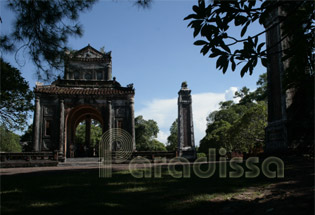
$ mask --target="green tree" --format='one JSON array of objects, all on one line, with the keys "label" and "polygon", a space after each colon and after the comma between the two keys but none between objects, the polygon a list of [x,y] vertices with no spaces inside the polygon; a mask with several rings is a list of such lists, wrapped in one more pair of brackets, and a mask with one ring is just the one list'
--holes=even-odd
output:
[{"label": "green tree", "polygon": [[28,126],[28,128],[21,137],[20,140],[22,142],[28,141],[31,142],[33,138],[33,124],[32,124]]},{"label": "green tree", "polygon": [[223,147],[229,151],[233,150],[232,144],[228,137],[228,133],[231,126],[245,114],[247,110],[247,106],[243,105],[236,104],[232,101],[227,101],[223,102],[220,102],[220,110],[211,112],[207,118],[207,123],[208,123],[206,132],[206,136],[200,141],[200,147],[199,151],[202,152],[207,153],[209,148],[214,148],[219,149]]},{"label": "green tree", "polygon": [[234,151],[246,152],[251,154],[255,152],[255,150],[261,150],[264,146],[265,131],[264,130],[267,125],[267,105],[263,101],[248,108],[245,114],[230,127],[228,131],[229,140],[233,145],[232,147]]},{"label": "green tree", "polygon": [[[61,70],[63,65],[63,60],[64,52],[67,48],[66,46],[69,36],[82,36],[82,27],[78,22],[79,14],[88,9],[95,3],[95,0],[79,1],[75,0],[63,1],[32,1],[34,0],[21,1],[15,0],[17,1],[8,1],[7,6],[15,15],[15,19],[13,27],[13,32],[9,35],[1,35],[1,43],[7,46],[0,45],[2,49],[19,51],[25,49],[28,53],[31,59],[38,68],[37,73],[40,78],[46,80],[52,79],[52,74],[51,69],[54,68]],[[19,47],[13,45],[18,43]],[[46,61],[46,65],[42,63]]]},{"label": "green tree", "polygon": [[23,129],[27,124],[27,120],[29,116],[29,111],[32,111],[33,109],[32,101],[34,97],[33,92],[29,89],[29,85],[27,81],[22,77],[20,71],[13,67],[9,64],[5,62],[0,58],[1,74],[1,91],[0,116],[1,124],[7,127],[9,130],[14,129]]},{"label": "green tree", "polygon": [[[65,50],[69,50],[68,43],[69,37],[80,37],[83,33],[81,24],[78,21],[80,13],[87,11],[89,9],[95,4],[96,0],[57,0],[53,1],[19,0],[9,0],[6,5],[14,14],[15,18],[11,33],[6,35],[0,34],[0,50],[5,51],[29,53],[28,54],[30,58],[37,68],[37,74],[39,79],[46,81],[54,79],[56,75],[55,73],[56,69],[62,72],[63,66],[63,61]],[[134,3],[140,7],[146,8],[151,5],[151,0],[135,0]],[[0,17],[3,20],[7,17]]]},{"label": "green tree", "polygon": [[207,120],[208,124],[212,123],[216,121],[225,121],[231,124],[235,122],[239,117],[245,113],[246,109],[246,107],[242,105],[237,105],[232,101],[231,100],[227,101],[218,103],[220,104],[220,110],[218,111],[214,111],[208,115]]},{"label": "green tree", "polygon": [[[96,147],[100,141],[101,139],[102,134],[102,130],[101,126],[99,122],[95,120],[91,120],[90,140],[90,147]],[[78,145],[85,145],[86,126],[85,122],[83,122],[79,124],[76,130],[76,132],[75,143]]]},{"label": "green tree", "polygon": [[[305,0],[297,1],[280,1],[246,0],[225,1],[215,0],[205,5],[205,0],[199,0],[197,5],[192,6],[194,13],[187,16],[185,20],[189,19],[193,20],[187,25],[194,29],[194,38],[199,34],[203,40],[197,40],[194,44],[202,47],[200,52],[205,56],[210,51],[209,58],[217,58],[216,67],[224,73],[225,73],[230,65],[233,72],[236,68],[241,65],[240,74],[242,78],[246,72],[252,73],[259,60],[265,66],[269,65],[266,56],[281,58],[285,68],[281,81],[282,88],[287,94],[291,103],[287,103],[287,123],[288,145],[293,148],[303,148],[313,153],[314,137],[314,44],[314,13],[314,1]],[[270,31],[275,27],[281,28],[279,38],[275,45],[281,43],[282,47],[281,53],[272,51],[274,46],[266,48],[265,44],[261,39],[265,33]],[[246,30],[255,22],[265,26],[265,30],[253,34]],[[261,97],[257,100],[265,100],[267,94],[265,90],[260,91],[256,90],[256,95],[248,94],[251,96]],[[271,26],[266,25],[266,21],[271,18],[271,14],[275,11],[279,11],[279,16],[274,19]],[[239,28],[240,36],[236,36],[230,29],[234,24],[236,28]],[[253,99],[245,95],[241,102],[247,102],[243,99]]]},{"label": "green tree", "polygon": [[[202,47],[201,52],[204,56],[210,51],[210,58],[217,58],[216,67],[225,73],[230,63],[233,72],[240,63],[243,67],[240,72],[242,77],[247,71],[251,75],[260,58],[263,65],[267,65],[266,57],[267,53],[264,42],[259,42],[261,36],[275,26],[279,25],[282,30],[281,41],[289,37],[289,45],[283,53],[283,60],[290,58],[290,68],[287,72],[287,77],[290,81],[287,83],[296,83],[294,76],[303,77],[307,67],[308,69],[307,73],[314,75],[313,70],[314,63],[313,52],[314,12],[314,1],[305,0],[297,1],[273,1],[251,0],[245,0],[225,1],[215,0],[206,5],[204,0],[199,0],[197,5],[192,6],[194,13],[187,16],[184,20],[192,19],[188,26],[194,29],[194,37],[199,35],[206,40],[197,40],[194,44]],[[285,15],[280,17],[278,21],[271,27],[259,33],[255,32],[255,35],[247,35],[246,33],[249,26],[257,21],[259,24],[264,25],[271,12],[277,8],[281,8]],[[234,25],[240,29],[240,37],[235,37],[229,28]]]},{"label": "green tree", "polygon": [[20,142],[20,136],[10,131],[3,125],[1,125],[0,128],[0,133],[1,137],[0,142],[0,152],[22,152],[22,147],[19,142]]},{"label": "green tree", "polygon": [[[257,149],[261,149],[264,145],[264,129],[267,124],[267,107],[265,102],[262,101],[258,103],[252,103],[248,105],[235,104],[226,110],[222,110],[216,111],[216,114],[222,116],[219,118],[214,118],[214,121],[208,123],[206,132],[206,136],[200,141],[200,145],[199,152],[207,153],[209,148],[217,148],[215,149],[225,148],[228,152],[235,151],[241,152],[252,153]],[[231,120],[227,121],[223,119],[229,119],[229,116],[233,116]],[[241,109],[241,113],[237,111]]]},{"label": "green tree", "polygon": [[254,92],[250,92],[248,88],[244,87],[235,93],[235,97],[240,98],[240,102],[236,104],[232,101],[221,102],[219,110],[211,112],[207,119],[208,124],[205,137],[200,142],[199,152],[207,153],[209,148],[215,148],[217,149],[224,148],[229,152],[235,151],[249,153],[253,153],[261,149],[264,145],[264,129],[267,124],[267,106],[265,100],[264,102],[267,88],[265,86],[266,81],[264,77],[266,75],[261,75],[257,83],[258,87]]},{"label": "green tree", "polygon": [[250,92],[250,90],[246,87],[241,88],[239,91],[235,92],[235,94],[234,98],[240,98],[239,104],[248,104],[254,102],[264,101],[267,102],[267,73],[264,73],[259,76],[259,80],[256,83],[258,87],[254,92]]},{"label": "green tree", "polygon": [[255,101],[263,101],[267,102],[267,73],[264,73],[260,75],[258,81],[256,82],[257,88],[253,93],[254,95],[253,97]]},{"label": "green tree", "polygon": [[225,148],[227,151],[231,151],[232,149],[231,143],[228,141],[228,137],[227,137],[231,124],[228,122],[223,120],[219,120],[208,124],[206,132],[206,136],[200,141],[200,144],[198,152],[206,153],[207,155],[209,147],[210,148],[214,148],[218,150],[221,148]]},{"label": "green tree", "polygon": [[150,151],[167,151],[167,150],[164,144],[155,139],[154,138],[151,142],[152,147]]},{"label": "green tree", "polygon": [[172,124],[170,128],[170,134],[167,139],[168,143],[168,145],[166,147],[168,151],[175,151],[177,147],[178,141],[178,119],[176,119]]},{"label": "green tree", "polygon": [[28,126],[28,128],[20,138],[20,142],[23,143],[25,143],[25,145],[23,145],[23,151],[29,152],[33,150],[33,124],[32,124]]},{"label": "green tree", "polygon": [[135,133],[136,145],[136,149],[139,151],[153,151],[154,149],[154,141],[157,136],[159,129],[157,123],[153,120],[146,120],[142,118],[144,117],[140,115],[135,118]]}]

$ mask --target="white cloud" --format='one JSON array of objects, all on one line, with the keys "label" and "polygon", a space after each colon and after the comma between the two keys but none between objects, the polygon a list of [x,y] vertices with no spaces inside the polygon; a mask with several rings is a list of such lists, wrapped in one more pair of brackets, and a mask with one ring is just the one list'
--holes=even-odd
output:
[{"label": "white cloud", "polygon": [[169,133],[165,133],[164,131],[160,130],[157,137],[158,140],[166,145],[168,136],[169,136]]},{"label": "white cloud", "polygon": [[177,98],[173,98],[171,99],[155,99],[151,101],[146,103],[144,108],[138,111],[136,111],[135,116],[141,115],[147,120],[151,119],[155,120],[158,124],[158,125],[161,131],[163,127],[164,128],[169,128],[165,130],[167,133],[172,123],[177,117]]},{"label": "white cloud", "polygon": [[240,99],[238,98],[234,98],[235,94],[235,92],[239,89],[236,87],[230,87],[229,89],[225,91],[225,100],[232,100],[236,103],[238,103]]},{"label": "white cloud", "polygon": [[[219,102],[227,100],[233,99],[234,94],[237,89],[236,87],[231,87],[223,93],[211,93],[211,92],[196,94],[192,94],[192,102],[194,127],[195,137],[195,144],[199,146],[199,142],[204,136],[207,125],[206,119],[209,113],[219,108]],[[146,103],[145,107],[135,113],[136,116],[141,115],[147,120],[151,119],[155,120],[158,124],[160,131],[158,135],[158,140],[165,144],[169,135],[169,130],[173,122],[177,117],[177,98],[172,98],[168,99],[154,99]]]},{"label": "white cloud", "polygon": [[206,126],[207,122],[206,119],[210,112],[211,112],[218,109],[219,107],[218,103],[225,100],[225,96],[222,92],[222,94],[216,93],[203,93],[201,94],[192,94],[192,100],[193,118],[194,124],[195,140],[195,144],[199,146],[199,142],[205,135]]}]

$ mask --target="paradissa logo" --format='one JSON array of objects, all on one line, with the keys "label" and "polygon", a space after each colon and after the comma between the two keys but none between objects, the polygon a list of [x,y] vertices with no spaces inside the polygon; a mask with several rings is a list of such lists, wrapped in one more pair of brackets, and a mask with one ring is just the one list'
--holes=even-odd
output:
[{"label": "paradissa logo", "polygon": [[[216,171],[216,167],[218,166],[219,176],[221,178],[237,178],[241,177],[245,174],[245,178],[257,178],[260,174],[259,161],[259,157],[251,157],[245,160],[245,165],[247,169],[245,172],[242,165],[244,161],[242,157],[235,157],[228,161],[226,159],[226,150],[222,148],[218,151],[220,156],[219,161],[216,161],[216,150],[212,148],[209,149],[208,158],[204,157],[198,158],[192,163],[183,157],[175,157],[167,162],[166,158],[156,158],[153,165],[151,161],[143,157],[137,157],[129,161],[129,170],[132,176],[136,178],[149,178],[153,177],[158,178],[162,178],[162,165],[167,165],[168,173],[175,178],[189,178],[191,175],[191,169],[197,177],[204,178],[209,178],[213,176]],[[99,177],[103,177],[107,178],[112,176],[112,163],[122,163],[128,161],[132,154],[133,148],[131,135],[126,131],[122,129],[110,129],[102,135],[99,151],[100,160],[99,171]],[[279,157],[269,157],[264,159],[261,165],[261,170],[264,175],[269,178],[284,178],[284,163]],[[276,170],[271,170],[270,165],[276,166]],[[229,165],[231,171],[227,172],[227,165]],[[183,167],[180,170],[175,168],[179,166]]]},{"label": "paradissa logo", "polygon": [[[205,157],[199,158],[192,163],[192,169],[191,164],[186,158],[182,157],[178,157],[171,159],[167,165],[167,169],[170,175],[175,178],[190,178],[191,174],[191,168],[197,177],[204,178],[209,178],[213,176],[216,171],[216,167],[218,164],[219,174],[220,178],[227,178],[227,174],[229,178],[238,178],[244,176],[244,169],[241,165],[243,162],[243,158],[239,157],[232,158],[230,161],[227,161],[225,156],[227,151],[224,149],[220,149],[219,154],[223,157],[220,157],[219,161],[216,161],[216,149],[209,149],[209,154],[208,159]],[[152,177],[152,170],[153,168],[153,177],[161,178],[161,165],[155,165],[152,167],[152,163],[146,158],[139,157],[132,160],[129,164],[129,170],[132,176],[139,178],[148,178]],[[279,158],[275,157],[268,157],[262,162],[261,166],[261,170],[264,175],[269,178],[284,178],[284,165],[283,161]],[[255,178],[259,176],[260,172],[260,168],[258,167],[259,161],[259,157],[249,157],[245,162],[245,166],[249,170],[245,172],[245,178]],[[276,170],[271,170],[269,166],[274,165],[276,166]],[[179,165],[183,167],[182,170],[176,170],[176,166],[180,166]],[[158,160],[158,162],[166,162],[166,158]],[[233,170],[227,173],[227,165]],[[137,168],[137,165],[139,165],[141,169]],[[157,161],[155,159],[155,164]]]},{"label": "paradissa logo", "polygon": [[[209,178],[213,176],[216,171],[216,167],[218,164],[219,178],[226,178],[228,174],[228,178],[238,178],[244,175],[244,168],[240,165],[243,164],[243,157],[235,157],[228,161],[226,159],[226,149],[220,149],[219,153],[222,157],[219,158],[219,161],[216,161],[216,149],[209,149],[208,158],[204,157],[199,158],[191,164],[186,158],[182,157],[177,157],[170,160],[167,164],[167,169],[170,175],[175,178],[190,178],[191,174],[191,168],[197,177],[204,178]],[[152,170],[153,168],[153,177],[157,178],[161,178],[161,165],[154,165],[152,169],[152,164],[147,158],[139,157],[132,160],[129,165],[129,170],[132,175],[137,178],[148,178],[152,177]],[[276,157],[268,157],[262,162],[261,166],[261,170],[264,175],[269,178],[284,178],[284,163],[280,158]],[[258,167],[259,161],[259,157],[250,157],[245,161],[245,165],[248,170],[245,173],[245,178],[257,178],[260,174],[260,168]],[[166,163],[166,159],[160,159],[158,160],[154,160],[154,163],[161,162]],[[275,164],[276,170],[271,170],[270,166]],[[182,166],[182,170],[176,170],[176,166]],[[227,165],[229,165],[232,171],[227,172]]]},{"label": "paradissa logo", "polygon": [[100,161],[99,166],[99,177],[107,178],[112,176],[112,163],[122,163],[128,160],[132,154],[133,149],[132,138],[130,134],[126,131],[118,128],[113,128],[115,129],[110,129],[103,134],[100,141],[99,146],[99,157]]}]

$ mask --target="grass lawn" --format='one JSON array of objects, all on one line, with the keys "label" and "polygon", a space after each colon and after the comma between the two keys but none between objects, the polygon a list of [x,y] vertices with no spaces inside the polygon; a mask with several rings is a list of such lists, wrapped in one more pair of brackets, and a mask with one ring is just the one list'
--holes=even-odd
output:
[{"label": "grass lawn", "polygon": [[113,172],[113,178],[98,178],[98,170],[74,170],[42,172],[1,176],[1,214],[91,214],[96,212],[106,214],[209,214],[313,214],[314,188],[314,166],[313,160],[306,160],[301,158],[285,159],[285,177],[281,179],[269,179],[262,175],[256,179],[236,178],[219,178],[218,173],[207,179],[199,178],[193,175],[189,178],[182,178],[176,179],[170,176],[167,171],[163,171],[162,178],[145,178],[139,179],[132,177],[128,171]]}]

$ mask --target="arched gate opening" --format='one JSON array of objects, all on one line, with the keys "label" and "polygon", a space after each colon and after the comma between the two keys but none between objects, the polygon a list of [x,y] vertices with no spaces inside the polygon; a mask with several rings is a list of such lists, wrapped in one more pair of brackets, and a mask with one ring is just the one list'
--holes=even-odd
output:
[{"label": "arched gate opening", "polygon": [[103,132],[104,128],[104,123],[102,115],[100,111],[93,107],[89,105],[81,105],[71,110],[66,118],[66,131],[65,152],[66,156],[71,158],[76,157],[90,157],[97,156],[98,151],[98,147],[97,140],[91,140],[92,134],[90,129],[97,129],[100,137]]}]

